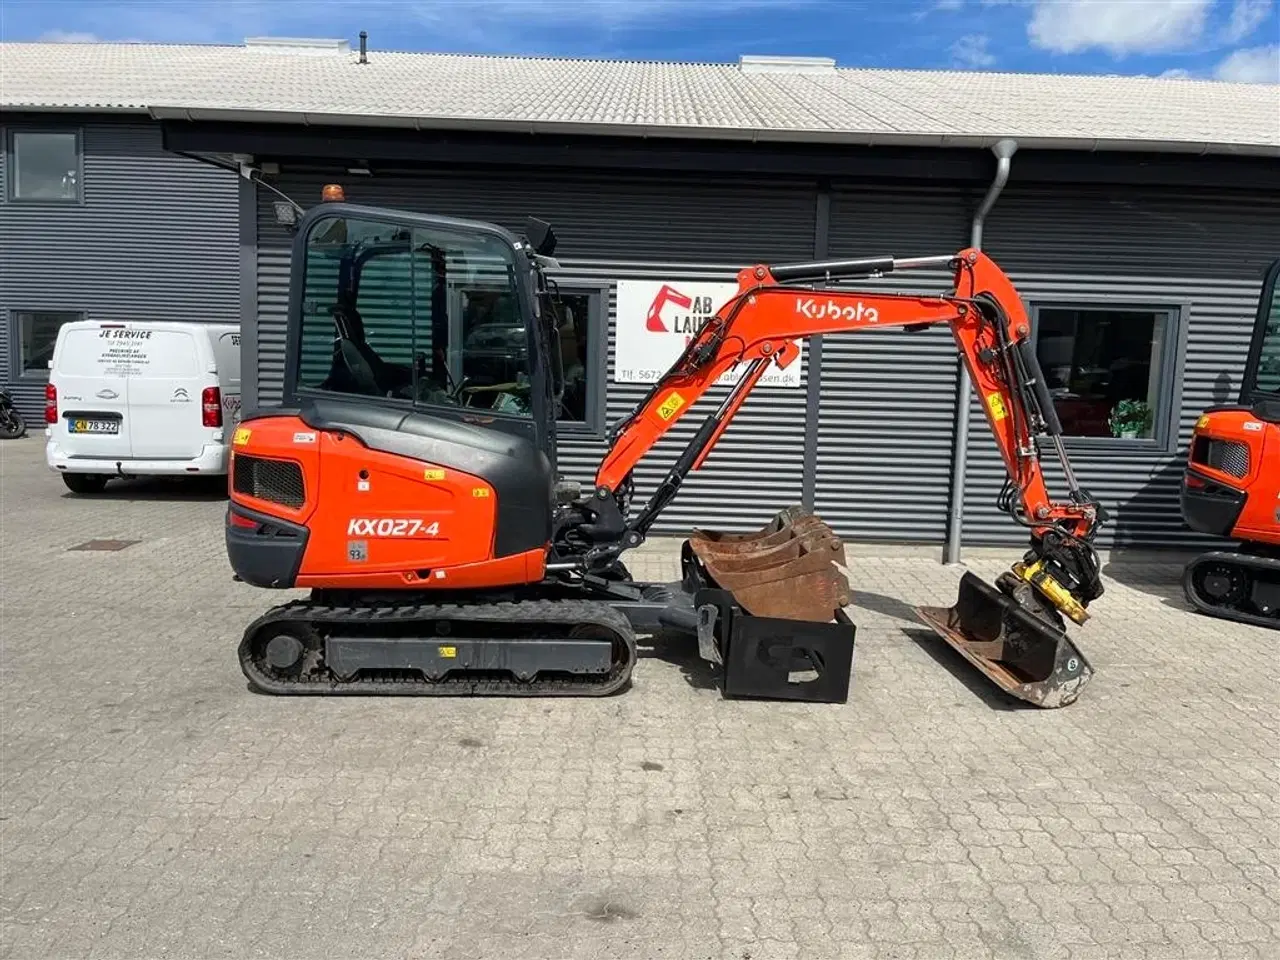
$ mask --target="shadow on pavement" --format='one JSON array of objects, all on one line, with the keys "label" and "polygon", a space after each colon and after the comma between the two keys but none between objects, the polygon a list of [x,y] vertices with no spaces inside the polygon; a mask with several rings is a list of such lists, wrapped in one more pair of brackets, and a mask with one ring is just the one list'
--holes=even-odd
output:
[{"label": "shadow on pavement", "polygon": [[1165,607],[1190,612],[1195,610],[1186,599],[1182,584],[1182,574],[1186,563],[1193,554],[1187,551],[1171,552],[1168,557],[1142,561],[1119,559],[1105,563],[1101,569],[1104,576],[1136,591],[1158,599]]},{"label": "shadow on pavement", "polygon": [[[102,493],[75,493],[66,489],[62,494],[63,499],[82,500],[140,502],[214,502],[227,499],[227,478],[223,476],[155,477],[110,480]],[[57,478],[51,477],[52,482],[61,483]]]},{"label": "shadow on pavement", "polygon": [[695,689],[719,689],[719,681],[715,666],[702,659],[699,653],[696,637],[673,631],[663,631],[642,639],[638,643],[638,654],[640,659],[654,659],[677,666],[687,683]]},{"label": "shadow on pavement", "polygon": [[920,621],[912,607],[899,599],[865,591],[854,588],[852,592],[851,606],[855,611],[861,608],[866,609],[885,616],[919,626]]}]

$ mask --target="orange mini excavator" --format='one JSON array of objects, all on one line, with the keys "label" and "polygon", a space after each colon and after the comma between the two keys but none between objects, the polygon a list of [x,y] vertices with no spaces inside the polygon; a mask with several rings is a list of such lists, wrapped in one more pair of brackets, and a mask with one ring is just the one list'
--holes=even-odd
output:
[{"label": "orange mini excavator", "polygon": [[[246,412],[233,438],[226,541],[230,564],[243,582],[267,588],[309,588],[310,594],[266,612],[246,629],[238,656],[252,687],[275,694],[387,694],[604,695],[627,686],[637,658],[636,636],[668,627],[696,638],[701,657],[718,666],[723,695],[834,702],[847,699],[854,635],[842,542],[811,512],[789,507],[754,535],[695,530],[682,546],[682,578],[671,583],[636,583],[621,557],[640,545],[689,472],[701,465],[768,366],[796,362],[799,338],[894,326],[949,325],[981,400],[1008,474],[999,502],[1029,533],[1029,550],[992,586],[967,572],[952,608],[919,607],[918,616],[985,676],[1011,694],[1045,708],[1076,700],[1093,670],[1066,635],[1064,618],[1082,624],[1102,588],[1092,539],[1105,516],[1072,473],[1060,441],[1061,428],[1031,345],[1027,316],[1008,277],[977,249],[914,259],[877,258],[749,267],[738,274],[738,291],[708,320],[630,414],[614,425],[590,489],[559,478],[555,426],[569,376],[559,348],[566,329],[553,279],[555,236],[548,224],[530,218],[523,237],[491,224],[348,204],[338,188],[326,188],[325,199],[295,223],[282,406]],[[634,468],[724,374],[740,374],[641,508],[632,510]],[[838,282],[918,267],[948,268],[954,285],[934,297],[841,288]],[[1039,463],[1036,435],[1048,434],[1063,465],[1069,499],[1050,500]]]},{"label": "orange mini excavator", "polygon": [[1184,570],[1183,585],[1187,598],[1197,609],[1213,616],[1280,629],[1280,293],[1277,289],[1280,260],[1276,260],[1265,274],[1238,404],[1208,408],[1194,426],[1181,490],[1181,508],[1184,521],[1194,530],[1240,542],[1237,551],[1212,550],[1193,559]]}]

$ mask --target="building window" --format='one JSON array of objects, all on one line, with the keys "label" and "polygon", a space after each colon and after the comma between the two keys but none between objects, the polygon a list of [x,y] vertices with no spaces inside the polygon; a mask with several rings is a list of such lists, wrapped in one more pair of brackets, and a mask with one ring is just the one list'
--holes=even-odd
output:
[{"label": "building window", "polygon": [[1033,309],[1036,352],[1066,437],[1085,438],[1117,438],[1127,441],[1143,440],[1166,446],[1175,398],[1172,386],[1176,365],[1180,310],[1121,305],[1044,304]]},{"label": "building window", "polygon": [[556,313],[561,366],[564,377],[564,388],[558,415],[558,423],[573,432],[576,427],[595,435],[602,429],[604,418],[603,403],[604,399],[603,378],[606,364],[604,354],[607,336],[606,295],[602,288],[575,287],[552,282],[551,287],[551,304]]},{"label": "building window", "polygon": [[9,146],[9,196],[11,200],[50,202],[78,202],[81,198],[81,154],[79,133],[74,131],[36,131],[14,130],[11,134]]},{"label": "building window", "polygon": [[84,315],[79,312],[55,311],[16,311],[12,317],[13,341],[20,346],[15,358],[16,376],[44,378],[48,376],[48,362],[52,359],[58,332],[65,323],[83,319]]}]

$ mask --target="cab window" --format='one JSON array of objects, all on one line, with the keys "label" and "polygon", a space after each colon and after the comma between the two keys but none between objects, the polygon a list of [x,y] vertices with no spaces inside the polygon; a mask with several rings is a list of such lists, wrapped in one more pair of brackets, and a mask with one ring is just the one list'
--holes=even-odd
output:
[{"label": "cab window", "polygon": [[306,239],[298,388],[406,400],[421,404],[463,407],[518,416],[531,416],[530,365],[527,328],[519,306],[514,251],[496,237],[434,228],[407,228],[396,224],[336,217],[317,220]]},{"label": "cab window", "polygon": [[1273,283],[1270,299],[1269,312],[1265,323],[1253,390],[1262,393],[1280,394],[1280,283]]}]

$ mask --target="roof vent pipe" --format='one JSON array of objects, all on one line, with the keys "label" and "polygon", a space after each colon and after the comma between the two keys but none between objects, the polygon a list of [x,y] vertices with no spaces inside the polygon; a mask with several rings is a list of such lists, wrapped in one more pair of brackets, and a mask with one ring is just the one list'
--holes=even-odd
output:
[{"label": "roof vent pipe", "polygon": [[367,55],[367,41],[368,35],[367,31],[361,30],[359,36],[360,43],[359,48],[359,64],[368,64]]},{"label": "roof vent pipe", "polygon": [[[944,553],[944,564],[954,564],[960,562],[963,516],[964,484],[969,432],[971,382],[968,370],[962,358],[960,362],[956,404],[956,420],[949,508]],[[1017,141],[1010,139],[1002,139],[992,146],[992,151],[998,160],[996,173],[971,223],[970,247],[981,250],[985,220],[1007,182],[1012,158],[1017,149]]]}]

